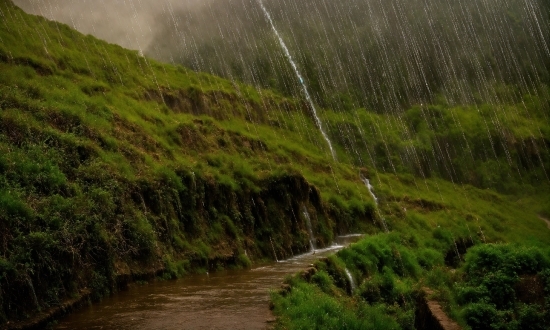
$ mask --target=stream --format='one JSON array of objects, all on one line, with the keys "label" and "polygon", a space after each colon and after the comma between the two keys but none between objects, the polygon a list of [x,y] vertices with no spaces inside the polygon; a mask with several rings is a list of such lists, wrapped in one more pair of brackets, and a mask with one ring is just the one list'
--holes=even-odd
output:
[{"label": "stream", "polygon": [[299,272],[305,269],[317,259],[330,255],[359,239],[360,235],[339,236],[334,245],[325,249],[321,249],[283,261],[247,270],[229,270],[208,274],[186,276],[182,279],[171,281],[160,281],[145,285],[135,285],[129,290],[120,292],[97,303],[67,316],[56,325],[54,329],[232,329],[266,329],[273,317],[269,309],[269,291],[280,287],[285,276]]}]

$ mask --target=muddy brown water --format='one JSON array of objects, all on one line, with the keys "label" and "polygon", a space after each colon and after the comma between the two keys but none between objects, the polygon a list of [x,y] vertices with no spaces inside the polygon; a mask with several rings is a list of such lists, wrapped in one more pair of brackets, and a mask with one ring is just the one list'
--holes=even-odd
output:
[{"label": "muddy brown water", "polygon": [[280,287],[285,276],[303,270],[316,260],[334,253],[358,239],[357,234],[337,238],[337,244],[327,248],[268,265],[247,270],[232,270],[202,275],[193,275],[174,281],[163,281],[141,286],[136,286],[127,291],[123,291],[68,316],[58,323],[55,329],[129,329],[133,330],[144,329],[266,329],[273,317],[269,309],[269,291]]}]

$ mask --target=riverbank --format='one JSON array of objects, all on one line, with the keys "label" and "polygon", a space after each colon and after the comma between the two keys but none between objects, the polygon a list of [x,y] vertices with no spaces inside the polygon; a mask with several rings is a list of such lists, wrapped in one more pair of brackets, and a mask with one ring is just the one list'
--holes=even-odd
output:
[{"label": "riverbank", "polygon": [[[300,255],[278,262],[248,269],[226,270],[185,276],[177,280],[156,282],[145,285],[133,285],[131,289],[106,298],[100,303],[92,305],[60,320],[54,329],[67,329],[100,327],[104,329],[152,329],[156,328],[173,329],[183,328],[188,329],[263,329],[274,325],[275,319],[269,307],[269,291],[278,289],[286,276],[296,273],[309,266],[316,260],[327,256],[341,249],[345,245],[336,245],[331,247]],[[347,240],[355,241],[358,237],[351,237]]]}]

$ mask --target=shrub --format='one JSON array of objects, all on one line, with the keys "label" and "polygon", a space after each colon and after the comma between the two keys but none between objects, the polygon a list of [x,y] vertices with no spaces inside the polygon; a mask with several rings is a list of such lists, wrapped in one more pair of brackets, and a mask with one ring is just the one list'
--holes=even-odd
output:
[{"label": "shrub", "polygon": [[492,305],[485,303],[475,303],[469,305],[464,309],[463,313],[463,317],[471,328],[474,330],[480,330],[491,329],[498,318],[498,314],[496,308]]},{"label": "shrub", "polygon": [[360,287],[358,291],[358,295],[362,297],[364,300],[370,304],[378,303],[382,298],[380,288],[381,282],[379,276],[374,276],[369,279],[363,283]]},{"label": "shrub", "polygon": [[436,266],[440,266],[444,264],[444,260],[443,255],[439,252],[433,249],[427,248],[422,248],[424,249],[419,249],[416,253],[417,260],[419,265],[424,269],[429,270]]},{"label": "shrub", "polygon": [[171,169],[167,167],[163,166],[164,167],[160,167],[157,171],[157,174],[161,182],[168,186],[169,187],[178,191],[183,191],[185,190],[185,186],[183,185],[182,181],[175,172]]},{"label": "shrub", "polygon": [[332,284],[332,280],[329,274],[324,271],[318,271],[317,273],[313,275],[311,279],[313,283],[315,283],[322,291],[326,293],[330,293]]},{"label": "shrub", "polygon": [[484,329],[488,328],[501,329],[543,329],[549,317],[545,312],[543,307],[533,303],[528,304],[520,303],[516,300],[517,285],[521,275],[537,275],[545,282],[545,274],[550,271],[548,267],[548,257],[538,248],[513,245],[504,245],[490,244],[474,247],[468,252],[463,269],[466,283],[456,286],[455,290],[458,303],[464,306],[462,314],[465,320],[472,329]]},{"label": "shrub", "polygon": [[[8,191],[0,191],[0,213],[7,217],[12,218],[19,218],[28,219],[32,217],[32,210],[28,207],[26,203],[13,193]],[[1,214],[0,218],[2,218]]]},{"label": "shrub", "polygon": [[153,227],[146,217],[142,215],[137,215],[134,219],[130,220],[126,220],[127,231],[125,231],[125,235],[127,235],[131,242],[134,247],[137,248],[137,256],[144,258],[151,256],[154,250],[155,240],[155,235]]},{"label": "shrub", "polygon": [[540,306],[523,304],[519,307],[518,314],[518,329],[527,330],[543,330],[548,329],[548,325],[550,320],[547,314],[541,310]]},{"label": "shrub", "polygon": [[104,296],[108,295],[111,292],[109,284],[107,277],[99,272],[94,271],[92,274],[90,282],[90,288],[92,292],[94,300],[99,300]]}]

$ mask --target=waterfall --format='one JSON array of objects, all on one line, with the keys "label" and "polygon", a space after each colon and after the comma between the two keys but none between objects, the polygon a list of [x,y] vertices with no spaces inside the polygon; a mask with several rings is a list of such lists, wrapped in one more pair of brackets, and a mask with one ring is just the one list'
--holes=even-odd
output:
[{"label": "waterfall", "polygon": [[270,241],[272,248],[273,252],[276,262],[279,262],[274,246],[273,242],[271,237],[270,236]]},{"label": "waterfall", "polygon": [[312,227],[309,213],[308,212],[306,207],[304,205],[303,210],[303,214],[306,220],[306,223],[309,235],[310,248],[313,253],[315,250],[315,243],[314,245],[315,240],[312,229]]},{"label": "waterfall", "polygon": [[351,293],[353,293],[355,291],[356,287],[355,281],[354,281],[353,277],[347,268],[345,268],[345,272],[348,279],[350,283]]},{"label": "waterfall", "polygon": [[27,283],[28,285],[31,290],[31,291],[35,306],[36,306],[37,310],[41,310],[39,302],[31,279],[30,276],[26,275]]},{"label": "waterfall", "polygon": [[275,26],[275,25],[268,11],[265,7],[262,0],[257,0],[260,6],[271,26],[271,27],[277,38],[281,47],[282,48],[287,59],[290,63],[301,85],[307,101],[311,109],[314,116],[317,127],[319,128],[323,137],[327,143],[329,147],[331,153],[334,160],[336,160],[336,154],[333,148],[332,143],[324,129],[321,121],[318,116],[316,108],[310,95],[307,86],[292,57],[289,50],[286,45]]},{"label": "waterfall", "polygon": [[368,179],[361,175],[360,177],[363,182],[368,189],[371,196],[374,200],[376,204],[377,206],[378,204],[378,199],[374,193],[374,189],[369,180],[370,179]]},{"label": "waterfall", "polygon": [[378,208],[378,199],[375,194],[374,192],[374,188],[371,184],[369,180],[362,175],[360,175],[360,178],[368,189],[371,196],[374,200],[376,205],[376,209],[379,216],[382,222],[385,232],[389,232],[389,230],[386,222],[385,219]]}]

